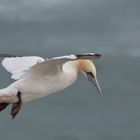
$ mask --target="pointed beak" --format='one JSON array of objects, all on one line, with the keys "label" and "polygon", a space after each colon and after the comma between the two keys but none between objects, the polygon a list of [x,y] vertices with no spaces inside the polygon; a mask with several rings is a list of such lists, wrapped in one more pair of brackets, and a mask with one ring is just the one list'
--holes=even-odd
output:
[{"label": "pointed beak", "polygon": [[98,82],[97,78],[94,76],[92,76],[94,75],[90,72],[87,73],[88,80],[89,80],[91,84],[95,86],[97,90],[99,95],[103,94],[102,93],[101,89]]}]

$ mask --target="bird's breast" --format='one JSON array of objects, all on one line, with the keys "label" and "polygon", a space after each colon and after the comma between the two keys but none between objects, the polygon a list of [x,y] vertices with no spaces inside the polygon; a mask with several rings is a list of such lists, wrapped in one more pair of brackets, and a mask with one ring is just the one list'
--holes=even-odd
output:
[{"label": "bird's breast", "polygon": [[38,74],[34,73],[25,75],[25,76],[11,85],[12,87],[16,87],[22,94],[22,98],[23,102],[34,100],[51,94],[61,90],[69,86],[76,80],[77,76],[77,70],[73,62],[68,62],[63,65],[62,69],[57,69],[56,71],[48,72],[44,72],[40,74]]},{"label": "bird's breast", "polygon": [[22,93],[22,98],[23,102],[29,101],[33,100],[38,99],[51,94],[61,90],[69,86],[75,81],[77,77],[77,73],[73,71],[69,72],[62,72],[52,75],[47,75],[43,77],[35,77],[32,79],[26,79],[19,81],[12,85],[12,86],[16,86]]}]

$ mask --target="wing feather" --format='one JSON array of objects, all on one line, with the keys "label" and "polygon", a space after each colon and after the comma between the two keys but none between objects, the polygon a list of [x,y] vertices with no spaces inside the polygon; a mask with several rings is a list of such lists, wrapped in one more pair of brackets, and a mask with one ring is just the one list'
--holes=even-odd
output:
[{"label": "wing feather", "polygon": [[57,57],[54,57],[43,62],[36,65],[35,65],[28,70],[26,74],[29,75],[34,75],[34,76],[36,75],[37,76],[46,74],[47,76],[47,74],[52,75],[56,74],[56,73],[61,71],[63,68],[64,64],[70,61],[74,61],[79,59],[92,60],[96,60],[100,58],[101,56],[100,54],[94,53],[96,54],[92,53],[83,53],[85,54],[73,55],[75,54],[61,56]]},{"label": "wing feather", "polygon": [[42,58],[37,56],[24,56],[22,57],[7,57],[3,59],[2,64],[5,69],[12,74],[11,78],[17,80],[24,74],[25,70],[31,69],[29,68],[36,64],[40,62],[46,61]]},{"label": "wing feather", "polygon": [[0,54],[0,57],[7,57],[3,59],[2,64],[5,69],[12,74],[11,78],[16,80],[20,79],[21,76],[25,74],[41,74],[45,72],[45,73],[47,72],[51,74],[57,72],[57,70],[62,68],[64,63],[68,62],[69,61],[73,61],[79,59],[83,59],[96,60],[100,58],[101,58],[101,54],[95,53],[85,53],[81,54],[75,55],[74,54],[57,57],[56,57],[49,59],[44,59],[40,57],[36,56],[29,56],[17,57],[13,55],[4,54]]},{"label": "wing feather", "polygon": [[96,60],[101,58],[102,57],[101,54],[95,53],[85,53],[76,55],[77,57],[77,59],[83,59]]}]

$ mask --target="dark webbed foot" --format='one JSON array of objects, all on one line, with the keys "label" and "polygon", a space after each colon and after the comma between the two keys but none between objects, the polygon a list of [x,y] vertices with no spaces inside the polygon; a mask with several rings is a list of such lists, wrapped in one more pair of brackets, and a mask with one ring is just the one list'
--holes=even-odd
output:
[{"label": "dark webbed foot", "polygon": [[20,110],[22,105],[21,94],[21,92],[19,92],[17,93],[18,101],[19,102],[12,104],[11,114],[10,112],[11,116],[12,114],[12,119],[14,119]]},{"label": "dark webbed foot", "polygon": [[0,103],[0,112],[4,110],[9,104],[10,103]]}]

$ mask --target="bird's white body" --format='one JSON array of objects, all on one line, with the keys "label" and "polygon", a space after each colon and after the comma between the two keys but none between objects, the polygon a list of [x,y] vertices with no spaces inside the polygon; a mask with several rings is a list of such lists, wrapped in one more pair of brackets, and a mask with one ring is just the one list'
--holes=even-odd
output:
[{"label": "bird's white body", "polygon": [[[22,95],[21,95],[23,103],[24,102],[34,100],[51,94],[61,90],[69,86],[76,80],[77,76],[77,71],[74,66],[73,67],[74,62],[68,62],[67,67],[70,67],[67,69],[66,70],[65,66],[64,64],[63,70],[53,74],[54,75],[49,75],[49,73],[45,73],[41,75],[35,75],[35,73],[27,74],[28,75],[15,82],[8,87],[7,86],[7,90],[12,91],[11,89],[13,88],[13,94],[17,95],[14,89],[19,89],[17,90],[21,91]],[[17,100],[15,97],[15,101]]]},{"label": "bird's white body", "polygon": [[3,61],[2,62],[3,67],[9,72],[11,73],[11,78],[15,80],[17,80],[16,81],[7,87],[3,89],[0,89],[0,111],[4,110],[9,104],[13,104],[12,105],[11,113],[13,119],[16,115],[19,111],[22,105],[22,102],[25,102],[37,99],[44,97],[61,90],[69,86],[76,80],[78,73],[82,73],[90,82],[94,84],[100,94],[101,94],[101,90],[99,86],[98,82],[96,78],[96,69],[94,65],[91,60],[95,60],[100,58],[101,56],[100,54],[88,53],[85,54],[73,55],[68,55],[59,57],[55,57],[50,59],[44,59],[40,57],[37,56],[17,57],[9,55],[1,54],[0,53],[0,57],[4,57]]},{"label": "bird's white body", "polygon": [[40,57],[36,56],[32,56],[18,57],[2,54],[0,54],[0,57],[4,57],[3,61],[2,62],[3,67],[9,72],[11,73],[11,78],[15,80],[17,80],[16,81],[7,87],[3,89],[0,89],[0,111],[4,110],[9,104],[12,104],[11,114],[13,119],[19,111],[23,102],[25,102],[37,99],[44,97],[61,90],[69,86],[76,80],[78,73],[80,73],[84,75],[90,82],[94,84],[100,94],[101,94],[101,90],[99,86],[98,82],[96,78],[96,69],[94,65],[91,60],[95,60],[100,58],[101,56],[100,54],[88,53],[85,54],[61,56],[62,57],[56,57],[49,59],[44,59]]},{"label": "bird's white body", "polygon": [[[20,77],[20,79],[16,81],[7,87],[8,88],[2,89],[0,90],[0,94],[5,95],[5,97],[10,95],[11,98],[12,96],[11,100],[7,100],[7,102],[11,101],[9,102],[13,103],[18,101],[17,95],[16,97],[18,91],[22,92],[21,97],[23,102],[25,102],[37,99],[51,94],[61,90],[69,86],[76,80],[78,72],[75,66],[75,62],[73,61],[71,61],[64,64],[61,71],[59,69],[54,72],[50,71],[49,73],[48,71],[44,72],[44,66],[37,69],[39,71],[34,71],[34,70],[30,72],[30,71]],[[47,66],[46,69],[48,69]]]}]

